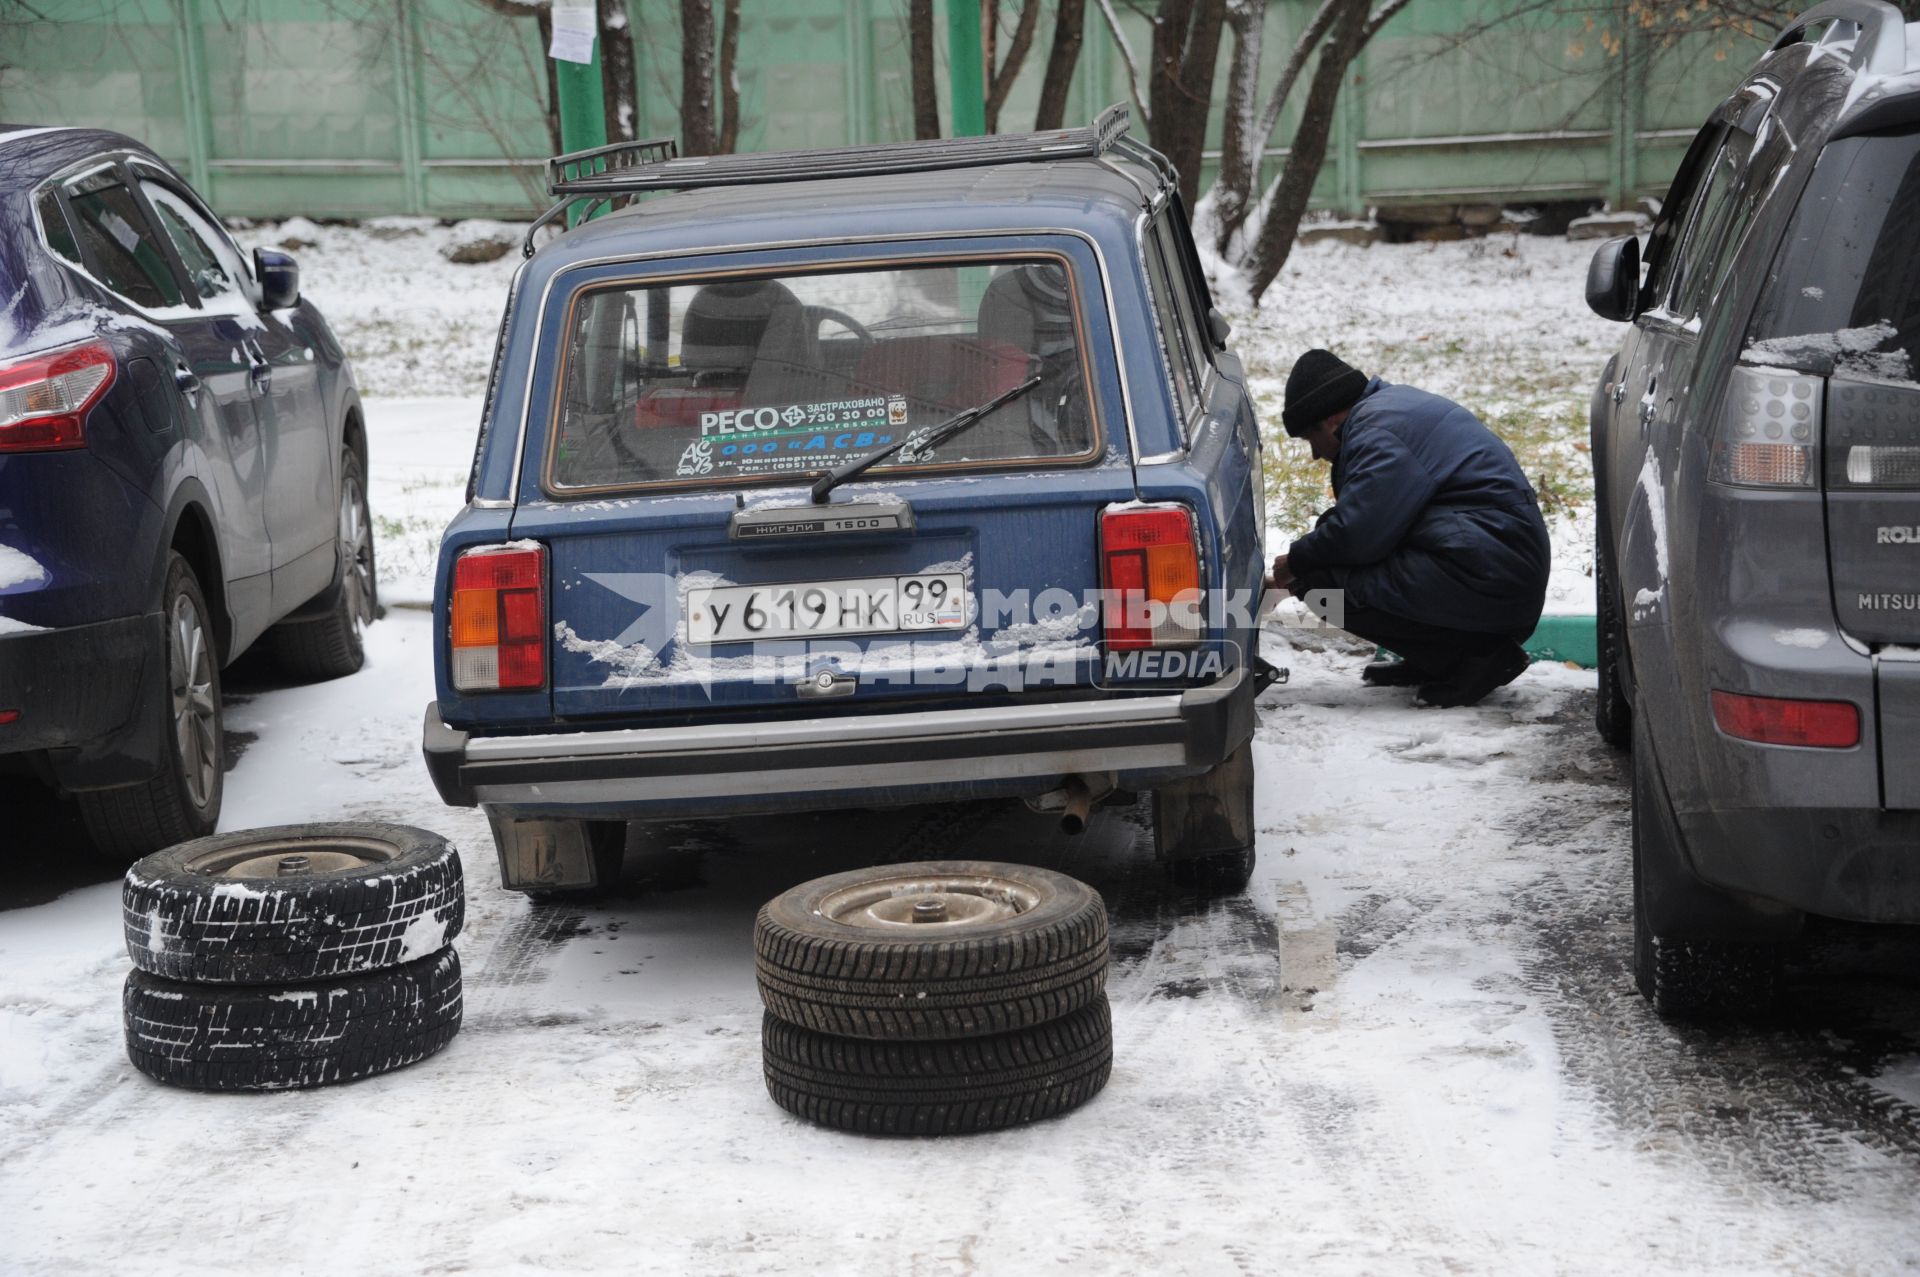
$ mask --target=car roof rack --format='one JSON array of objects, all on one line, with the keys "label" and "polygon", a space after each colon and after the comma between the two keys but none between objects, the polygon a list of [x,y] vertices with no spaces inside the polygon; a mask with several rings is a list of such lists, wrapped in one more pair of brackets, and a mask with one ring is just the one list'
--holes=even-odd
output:
[{"label": "car roof rack", "polygon": [[[1832,22],[1850,24],[1856,31],[1850,59],[1855,69],[1878,75],[1896,75],[1908,70],[1906,20],[1900,9],[1885,0],[1828,0],[1799,16],[1774,40],[1769,51],[1775,51],[1806,40],[1809,27]],[[1832,35],[1831,30],[1820,38],[1825,44]]]},{"label": "car roof rack", "polygon": [[1158,154],[1129,136],[1130,114],[1127,104],[1118,103],[1104,109],[1085,127],[1017,134],[999,134],[829,148],[680,158],[671,138],[619,143],[558,156],[547,162],[547,190],[560,200],[532,225],[523,246],[527,256],[533,255],[533,234],[582,198],[595,201],[588,211],[615,198],[646,192],[925,172],[1013,163],[1101,157],[1114,150],[1149,164],[1165,181],[1170,170]]}]

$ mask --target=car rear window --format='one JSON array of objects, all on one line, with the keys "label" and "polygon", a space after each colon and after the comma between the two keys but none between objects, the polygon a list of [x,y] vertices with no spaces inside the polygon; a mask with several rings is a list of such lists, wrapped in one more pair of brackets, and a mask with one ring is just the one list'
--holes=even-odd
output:
[{"label": "car rear window", "polygon": [[572,302],[546,485],[558,494],[662,484],[696,486],[793,481],[923,433],[1038,376],[1038,384],[930,450],[911,443],[876,469],[908,470],[1024,463],[1068,463],[1093,457],[1098,436],[1087,394],[1081,323],[1066,262],[1053,257],[958,261],[748,277],[708,277],[583,291]]},{"label": "car rear window", "polygon": [[1829,372],[1836,370],[1910,382],[1920,364],[1920,132],[1850,137],[1830,144],[1821,155],[1776,259],[1750,331],[1747,357],[1752,361]]}]

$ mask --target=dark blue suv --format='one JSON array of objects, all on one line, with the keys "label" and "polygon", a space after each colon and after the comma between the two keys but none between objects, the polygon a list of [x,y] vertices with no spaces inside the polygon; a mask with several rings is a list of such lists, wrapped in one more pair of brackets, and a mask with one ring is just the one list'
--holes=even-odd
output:
[{"label": "dark blue suv", "polygon": [[672,159],[670,143],[631,144],[555,160],[549,185],[566,203],[670,191],[569,231],[533,254],[511,287],[467,506],[444,535],[436,591],[438,700],[427,711],[425,755],[444,799],[489,810],[507,886],[538,892],[594,886],[614,871],[628,820],[1018,795],[1080,829],[1093,802],[1153,790],[1158,850],[1178,880],[1237,890],[1252,868],[1254,616],[1263,575],[1260,439],[1239,361],[1226,349],[1169,166],[1127,136],[1124,107],[1084,129],[799,153]]},{"label": "dark blue suv", "polygon": [[265,634],[290,673],[324,679],[359,668],[362,630],[375,609],[372,538],[365,497],[366,445],[358,398],[346,358],[317,310],[302,300],[293,259],[266,249],[244,258],[215,217],[170,166],[131,138],[97,130],[0,126],[0,775],[25,776],[74,799],[98,851],[121,863],[216,827],[223,784],[220,669]]}]

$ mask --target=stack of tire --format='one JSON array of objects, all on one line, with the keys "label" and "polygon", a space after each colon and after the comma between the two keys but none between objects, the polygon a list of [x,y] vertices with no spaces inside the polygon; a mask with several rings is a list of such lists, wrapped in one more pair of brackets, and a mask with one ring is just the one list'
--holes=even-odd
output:
[{"label": "stack of tire", "polygon": [[1106,911],[1099,893],[1075,878],[1031,866],[963,861],[901,864],[828,876],[797,886],[762,907],[755,928],[757,978],[763,1003],[763,1060],[768,1091],[777,1104],[800,1117],[836,1129],[876,1135],[940,1135],[996,1130],[1062,1114],[1099,1093],[1112,1071],[1112,1031],[1105,988],[1109,954]]},{"label": "stack of tire", "polygon": [[126,946],[134,965],[122,994],[126,1045],[133,1066],[160,1082],[203,1090],[238,1091],[304,1088],[368,1077],[416,1062],[447,1046],[459,1029],[462,1015],[461,969],[452,942],[464,922],[464,882],[458,853],[445,839],[427,831],[390,824],[334,823],[260,829],[184,842],[139,860],[124,877],[123,900]]}]

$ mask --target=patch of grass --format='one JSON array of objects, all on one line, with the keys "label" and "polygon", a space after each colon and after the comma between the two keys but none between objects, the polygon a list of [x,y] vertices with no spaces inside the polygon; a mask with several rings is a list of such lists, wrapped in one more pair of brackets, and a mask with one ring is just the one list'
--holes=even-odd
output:
[{"label": "patch of grass", "polygon": [[[1550,519],[1579,511],[1591,503],[1593,492],[1587,437],[1586,381],[1592,371],[1582,365],[1555,365],[1539,359],[1508,359],[1493,367],[1472,363],[1456,340],[1419,348],[1382,351],[1382,363],[1401,372],[1394,380],[1436,390],[1469,408],[1509,445],[1536,490],[1543,513]],[[1287,437],[1280,425],[1281,395],[1257,395],[1256,406],[1268,438],[1263,460],[1269,525],[1293,537],[1312,528],[1315,515],[1333,505],[1329,466],[1312,460],[1305,443]],[[1432,373],[1432,380],[1421,380],[1420,372]]]}]

